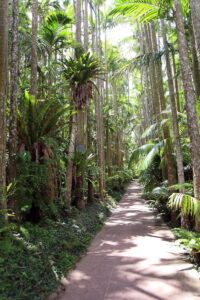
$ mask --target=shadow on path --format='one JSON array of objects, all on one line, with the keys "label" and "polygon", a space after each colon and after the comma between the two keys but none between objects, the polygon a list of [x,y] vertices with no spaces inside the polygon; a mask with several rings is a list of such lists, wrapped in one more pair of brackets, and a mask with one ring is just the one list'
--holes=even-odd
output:
[{"label": "shadow on path", "polygon": [[185,259],[179,247],[175,245],[173,235],[166,225],[162,223],[158,226],[156,225],[155,218],[152,211],[144,202],[141,198],[141,190],[136,180],[129,187],[121,202],[112,215],[107,221],[103,230],[98,233],[92,244],[89,248],[87,255],[78,263],[76,269],[72,272],[68,278],[62,281],[66,288],[62,295],[53,295],[48,299],[71,300],[150,300],[154,299],[161,300],[194,300],[200,299],[200,281],[197,273]]}]

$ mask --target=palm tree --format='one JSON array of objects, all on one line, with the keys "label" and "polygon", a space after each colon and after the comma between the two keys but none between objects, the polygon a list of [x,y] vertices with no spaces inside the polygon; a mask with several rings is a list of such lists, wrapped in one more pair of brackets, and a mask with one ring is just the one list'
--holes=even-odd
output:
[{"label": "palm tree", "polygon": [[[188,54],[188,49],[186,40],[184,24],[183,17],[183,11],[182,6],[180,0],[174,0],[175,11],[173,9],[171,1],[168,2],[160,0],[159,1],[151,0],[141,0],[138,4],[138,1],[131,1],[131,3],[128,3],[124,0],[120,0],[117,7],[110,13],[117,15],[121,14],[122,12],[127,16],[132,14],[141,21],[147,21],[149,22],[155,19],[162,18],[166,17],[166,13],[170,10],[175,13],[178,38],[180,59],[182,71],[182,75],[185,94],[188,125],[188,129],[190,140],[192,152],[193,171],[194,185],[194,193],[196,198],[200,200],[200,137],[197,118],[196,109],[196,100],[194,88],[192,82],[192,72],[190,66]],[[196,218],[196,229],[200,232],[200,216]]]},{"label": "palm tree", "polygon": [[[100,199],[103,201],[105,197],[104,195],[105,185],[105,161],[104,144],[103,133],[104,129],[103,122],[103,113],[102,109],[103,93],[103,85],[102,81],[98,79],[97,81],[97,85],[100,92],[100,94],[97,94],[96,99],[95,106],[97,129],[97,143],[98,161],[98,165],[100,170],[99,179],[99,191]],[[97,55],[101,57],[101,44],[102,46],[101,39],[101,22],[100,5],[104,2],[101,0],[97,0],[95,1],[96,15],[96,35],[95,33],[96,41],[95,39],[96,44],[95,46]]]},{"label": "palm tree", "polygon": [[[184,169],[183,160],[180,137],[178,121],[177,109],[176,107],[175,92],[172,72],[170,60],[169,53],[167,50],[168,44],[166,30],[166,26],[163,19],[162,21],[161,19],[162,32],[164,45],[166,52],[165,56],[166,60],[167,73],[168,79],[169,92],[171,109],[172,113],[173,125],[173,129],[175,144],[176,154],[177,166],[178,176],[178,180],[179,184],[184,185],[185,183]],[[188,221],[186,216],[182,213],[182,217],[181,222],[182,227],[188,229]],[[184,193],[184,189],[183,187],[179,189],[181,193]]]},{"label": "palm tree", "polygon": [[48,15],[44,24],[41,28],[39,32],[39,45],[38,45],[41,50],[41,56],[44,57],[47,53],[48,59],[47,57],[48,67],[48,89],[50,92],[52,85],[52,72],[53,66],[55,69],[55,65],[53,65],[52,57],[54,53],[55,55],[55,59],[57,62],[57,58],[58,50],[61,54],[62,49],[66,49],[71,43],[71,41],[69,41],[69,35],[71,34],[71,30],[69,27],[69,23],[70,25],[72,20],[71,20],[64,11],[54,11],[54,12]]},{"label": "palm tree", "polygon": [[[180,0],[174,0],[175,5],[176,17],[176,21],[178,34],[178,38],[180,58],[181,65],[182,71],[183,82],[185,93],[186,101],[186,105],[188,124],[188,129],[190,138],[192,154],[193,168],[194,192],[195,197],[200,200],[200,137],[197,117],[196,108],[196,98],[194,88],[192,84],[192,73],[189,60],[187,43],[185,33],[184,23],[181,3]],[[196,230],[200,232],[200,215],[196,217]]]},{"label": "palm tree", "polygon": [[38,164],[45,162],[48,167],[48,176],[49,174],[48,183],[48,200],[53,201],[57,195],[58,179],[57,172],[56,155],[56,151],[53,147],[49,141],[57,136],[59,132],[65,125],[63,118],[67,112],[66,107],[61,106],[59,102],[54,100],[50,100],[40,101],[31,96],[26,92],[24,100],[24,105],[22,109],[18,110],[17,119],[17,129],[19,142],[18,143],[18,152],[27,151],[31,154],[31,160]]},{"label": "palm tree", "polygon": [[[15,179],[16,175],[16,163],[17,141],[17,107],[19,78],[18,74],[19,74],[19,32],[18,33],[19,27],[19,0],[13,0],[13,15],[12,22],[13,20],[12,29],[12,40],[11,63],[11,84],[10,107],[10,115],[9,138],[9,173],[8,175],[10,183]],[[14,207],[15,203],[10,203],[11,207]],[[13,197],[11,202],[15,201]]]},{"label": "palm tree", "polygon": [[44,24],[41,28],[39,32],[39,41],[41,45],[41,48],[44,48],[48,55],[48,60],[50,61],[52,57],[52,54],[55,53],[55,57],[57,52],[57,51],[62,49],[69,45],[69,41],[67,41],[67,39],[71,33],[71,31],[69,27],[69,25],[72,21],[67,15],[64,11],[54,11],[54,12],[48,15]]},{"label": "palm tree", "polygon": [[200,1],[196,0],[190,0],[191,13],[193,26],[194,33],[195,39],[196,48],[197,52],[197,56],[199,65],[200,67],[200,33],[199,29],[200,25]]},{"label": "palm tree", "polygon": [[[88,104],[89,99],[94,99],[94,88],[96,88],[94,81],[97,77],[103,74],[100,61],[99,59],[87,52],[86,54],[82,54],[76,59],[67,59],[63,61],[64,69],[63,74],[65,78],[69,83],[71,89],[72,99],[72,105],[75,110],[79,112],[79,122],[81,122],[82,128],[81,126],[82,133],[84,130],[82,120],[80,119],[81,113],[84,107]],[[69,202],[71,202],[72,172],[73,166],[73,161],[75,149],[75,140],[77,132],[77,114],[73,116],[71,128],[71,136],[69,146],[67,183],[67,195],[66,197]],[[77,182],[78,186],[77,187],[78,192],[77,199],[77,205],[81,210],[84,206],[83,189],[83,174],[79,174]],[[77,150],[84,146],[82,138],[78,137],[76,140]]]},{"label": "palm tree", "polygon": [[7,215],[6,208],[7,210],[6,191],[6,111],[7,89],[7,73],[8,43],[8,21],[7,17],[8,9],[8,1],[0,0],[0,210],[2,210],[5,222],[7,222]]}]

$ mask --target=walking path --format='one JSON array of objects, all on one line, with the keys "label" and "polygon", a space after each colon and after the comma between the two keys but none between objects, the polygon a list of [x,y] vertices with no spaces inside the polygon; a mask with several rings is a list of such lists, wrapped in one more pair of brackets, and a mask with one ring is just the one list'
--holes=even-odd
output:
[{"label": "walking path", "polygon": [[151,210],[140,197],[140,188],[136,180],[128,187],[127,191],[119,205],[107,222],[103,230],[98,233],[92,244],[89,248],[87,255],[78,263],[76,268],[64,282],[66,289],[57,299],[62,300],[150,300],[154,299],[159,300],[195,300],[200,299],[200,282],[198,274],[187,261],[184,256],[181,249],[174,243],[173,235],[166,225],[161,222],[155,222],[155,218]]}]

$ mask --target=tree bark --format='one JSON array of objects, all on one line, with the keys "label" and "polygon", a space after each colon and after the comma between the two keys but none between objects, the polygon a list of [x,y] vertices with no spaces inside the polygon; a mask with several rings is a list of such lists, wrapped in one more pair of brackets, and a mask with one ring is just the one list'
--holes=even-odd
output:
[{"label": "tree bark", "polygon": [[[159,101],[159,97],[157,87],[157,79],[156,75],[155,66],[154,62],[151,61],[149,65],[149,70],[150,88],[151,92],[152,108],[152,115],[154,124],[157,120],[159,124],[160,111],[159,107],[160,107]],[[149,23],[146,27],[145,25],[145,31],[147,39],[146,38],[147,49],[147,53],[153,53],[152,43],[151,36],[150,27]]]},{"label": "tree bark", "polygon": [[192,62],[192,66],[194,83],[196,95],[199,101],[200,93],[200,70],[198,60],[197,53],[195,45],[195,40],[193,31],[192,30],[191,37],[191,44]]},{"label": "tree bark", "polygon": [[[188,130],[190,139],[192,155],[193,170],[194,190],[194,194],[197,199],[200,200],[200,137],[197,117],[196,108],[196,100],[194,88],[192,84],[192,73],[189,61],[187,44],[184,25],[182,8],[180,0],[174,0],[175,6],[176,23],[178,35],[178,39],[180,58],[182,73],[183,82],[186,100],[186,105],[188,125]],[[196,218],[196,230],[200,232],[200,217],[199,214]]]},{"label": "tree bark", "polygon": [[176,68],[175,55],[176,54],[172,53],[173,67],[174,82],[175,88],[176,94],[175,92],[176,98],[176,102],[177,112],[181,112],[180,98],[179,95],[179,86],[178,81]]},{"label": "tree bark", "polygon": [[85,7],[84,12],[85,10],[84,19],[84,45],[85,51],[88,51],[89,38],[88,31],[88,0],[84,0]]},{"label": "tree bark", "polygon": [[[95,106],[96,112],[97,132],[97,138],[98,158],[98,163],[100,171],[99,174],[99,197],[101,201],[105,200],[104,194],[105,190],[105,159],[103,133],[103,125],[102,104],[102,94],[97,94],[96,92],[96,97]],[[99,5],[97,5],[96,22],[96,49],[97,55],[101,56],[100,55],[101,36],[100,23],[100,16]],[[101,83],[99,78],[97,81],[97,85],[99,89],[100,91],[101,89]]]},{"label": "tree bark", "polygon": [[77,118],[76,114],[73,114],[71,118],[71,129],[69,137],[68,157],[68,162],[66,180],[66,189],[65,198],[68,203],[71,204],[72,200],[72,188],[73,170],[73,166],[74,162],[73,161],[75,150],[75,145],[77,130]]},{"label": "tree bark", "polygon": [[31,95],[36,97],[37,91],[37,44],[38,26],[38,0],[32,0],[32,38],[31,57],[31,84],[30,93]]},{"label": "tree bark", "polygon": [[200,29],[200,1],[198,0],[190,0],[191,13],[193,26],[194,33],[195,39],[196,49],[197,55],[199,66],[200,68]]},{"label": "tree bark", "polygon": [[[19,77],[18,78],[19,70],[19,42],[18,38],[19,32],[18,33],[19,25],[19,0],[13,0],[13,6],[12,11],[13,9],[12,28],[12,39],[11,62],[11,83],[10,106],[10,111],[9,134],[9,165],[8,172],[9,182],[13,182],[16,177],[16,164],[17,142],[17,108]],[[15,198],[16,197],[12,196],[9,202],[9,206],[14,209],[15,207]]]},{"label": "tree bark", "polygon": [[7,89],[7,74],[8,44],[8,1],[0,0],[0,209],[3,214],[3,218],[5,223],[7,223],[7,210],[6,189],[6,111]]},{"label": "tree bark", "polygon": [[[175,97],[175,93],[173,79],[172,71],[169,54],[167,50],[168,46],[167,36],[166,31],[166,26],[163,20],[161,20],[162,32],[163,37],[163,41],[166,52],[165,56],[166,60],[166,64],[167,72],[168,82],[170,101],[171,110],[172,114],[172,118],[173,130],[174,138],[176,153],[176,157],[178,176],[178,183],[180,184],[184,184],[185,182],[184,170],[183,159],[179,129],[177,111]],[[183,214],[183,212],[182,211],[181,218],[181,227],[187,229],[189,229],[189,224],[188,217]],[[180,193],[184,193],[185,191],[184,186],[179,189]]]},{"label": "tree bark", "polygon": [[78,42],[81,46],[82,44],[82,37],[81,24],[82,20],[81,9],[81,0],[76,0],[76,38],[77,44]]},{"label": "tree bark", "polygon": [[[81,210],[85,208],[84,193],[84,170],[79,171],[79,165],[76,169],[76,177],[75,192],[74,194],[75,198],[75,202],[78,209]],[[85,135],[84,130],[84,108],[82,108],[78,111],[77,112],[77,127],[78,127],[76,139],[76,144],[77,150],[75,151],[79,151],[79,146],[85,146],[84,135]]]},{"label": "tree bark", "polygon": [[[175,175],[176,171],[174,167],[173,157],[172,153],[172,149],[170,133],[168,125],[163,126],[163,131],[164,137],[166,141],[166,154],[168,181],[169,186],[176,184],[177,180]],[[160,60],[156,65],[156,69],[158,86],[160,103],[161,109],[162,111],[166,110],[166,101],[164,91],[163,82],[162,65]],[[152,35],[152,39],[155,53],[156,52],[158,52],[158,48],[154,24],[152,23],[151,29]],[[166,117],[166,115],[163,116]]]}]

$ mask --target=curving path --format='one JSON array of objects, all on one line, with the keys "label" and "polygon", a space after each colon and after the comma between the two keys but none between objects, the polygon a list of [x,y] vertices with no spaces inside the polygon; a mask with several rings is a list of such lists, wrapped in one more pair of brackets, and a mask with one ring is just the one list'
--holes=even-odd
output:
[{"label": "curving path", "polygon": [[156,222],[153,214],[151,210],[140,197],[140,188],[136,180],[128,187],[127,191],[119,205],[112,215],[107,221],[103,230],[98,233],[92,244],[89,248],[87,255],[78,263],[76,268],[63,283],[65,287],[65,291],[59,295],[53,295],[48,299],[71,300],[150,300],[154,299],[159,300],[195,300],[200,299],[200,282],[198,274],[186,260],[180,248],[176,246],[173,239],[173,235],[166,225],[161,222]]}]

